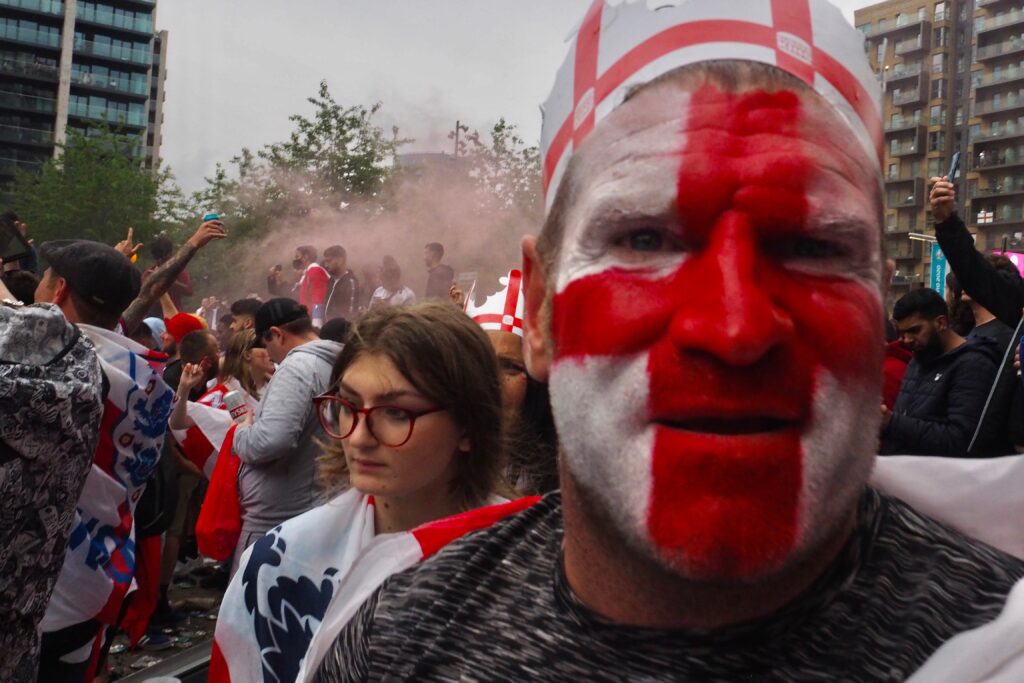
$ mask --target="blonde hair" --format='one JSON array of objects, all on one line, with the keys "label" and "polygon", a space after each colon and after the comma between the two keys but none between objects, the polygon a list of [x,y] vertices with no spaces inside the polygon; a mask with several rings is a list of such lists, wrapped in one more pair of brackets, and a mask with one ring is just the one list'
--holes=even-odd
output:
[{"label": "blonde hair", "polygon": [[259,390],[251,369],[250,361],[248,356],[255,338],[255,332],[250,329],[237,332],[232,336],[225,354],[217,380],[222,382],[230,378],[236,379],[247,393],[255,399],[260,400]]}]

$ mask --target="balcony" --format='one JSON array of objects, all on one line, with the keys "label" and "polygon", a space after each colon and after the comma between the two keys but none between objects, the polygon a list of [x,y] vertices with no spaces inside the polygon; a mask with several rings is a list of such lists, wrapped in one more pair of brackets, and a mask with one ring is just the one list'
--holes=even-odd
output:
[{"label": "balcony", "polygon": [[1009,68],[1001,70],[998,73],[994,72],[985,74],[974,86],[976,90],[997,85],[1009,83],[1024,79],[1024,69],[1018,66],[1014,66]]},{"label": "balcony", "polygon": [[135,49],[115,46],[107,44],[84,40],[76,39],[74,45],[75,53],[83,54],[119,62],[126,62],[143,66],[149,66],[152,60],[152,55],[150,50]]},{"label": "balcony", "polygon": [[1024,25],[1024,10],[1017,6],[1007,13],[991,17],[981,22],[976,31],[979,37],[990,32],[1009,27],[1019,27]]},{"label": "balcony", "polygon": [[913,183],[908,186],[900,187],[889,191],[887,195],[887,209],[921,208],[924,206],[925,193],[924,182],[924,178],[909,178],[902,182]]},{"label": "balcony", "polygon": [[60,35],[58,31],[49,31],[47,32],[31,29],[20,28],[12,24],[0,21],[0,39],[37,46],[42,46],[57,49],[60,44]]},{"label": "balcony", "polygon": [[903,238],[915,229],[908,226],[892,225],[887,225],[885,229],[885,235],[888,237],[898,237]]},{"label": "balcony", "polygon": [[46,130],[20,127],[0,124],[0,141],[14,142],[49,146],[53,144],[53,134],[51,130]]},{"label": "balcony", "polygon": [[15,159],[5,158],[0,157],[0,176],[13,176],[17,171],[36,172],[41,168],[42,163]]},{"label": "balcony", "polygon": [[62,0],[0,0],[0,7],[8,7],[28,10],[40,13],[61,16],[64,11]]},{"label": "balcony", "polygon": [[149,85],[147,79],[141,80],[125,78],[116,78],[92,73],[87,71],[73,70],[71,76],[71,82],[76,85],[109,92],[114,92],[135,95],[145,97],[149,95]]},{"label": "balcony", "polygon": [[1010,93],[1005,97],[975,102],[974,107],[973,115],[980,116],[1012,111],[1017,109],[1024,108],[1024,97],[1015,93]]},{"label": "balcony", "polygon": [[975,155],[972,169],[981,172],[995,171],[1009,168],[1017,166],[1024,165],[1024,157],[1019,159],[1015,149],[1004,149],[984,150]]},{"label": "balcony", "polygon": [[930,22],[920,18],[915,14],[901,16],[898,20],[892,23],[887,22],[886,26],[880,30],[877,26],[872,26],[872,31],[868,34],[871,39],[881,37],[892,36],[913,29],[920,33],[926,33],[930,31]]},{"label": "balcony", "polygon": [[979,216],[979,212],[974,212],[972,225],[985,228],[1012,225],[1024,222],[1024,211],[1018,206],[1003,206],[1000,210],[995,212],[992,221],[983,223],[978,222]]},{"label": "balcony", "polygon": [[890,89],[892,83],[899,83],[904,80],[918,76],[922,73],[922,65],[918,63],[910,65],[898,64],[885,70],[884,78],[885,76],[886,89]]},{"label": "balcony", "polygon": [[916,156],[922,154],[924,150],[924,146],[913,144],[903,144],[905,145],[891,146],[888,149],[890,158],[898,158],[910,156]]},{"label": "balcony", "polygon": [[0,109],[11,109],[34,113],[51,114],[55,112],[55,107],[56,103],[54,99],[28,95],[17,93],[4,91],[0,91]]},{"label": "balcony", "polygon": [[1002,6],[1007,5],[1014,0],[976,0],[976,7],[980,8]]},{"label": "balcony", "polygon": [[915,39],[906,40],[896,43],[894,53],[898,56],[905,56],[920,52],[926,52],[930,50],[930,31],[921,33]]},{"label": "balcony", "polygon": [[886,134],[913,133],[919,139],[923,139],[922,137],[926,131],[926,126],[921,122],[909,117],[902,117],[898,118],[894,117],[886,126],[884,130]]},{"label": "balcony", "polygon": [[891,258],[897,261],[914,261],[919,260],[922,256],[922,250],[921,243],[914,241],[900,247],[891,254]]},{"label": "balcony", "polygon": [[69,115],[81,118],[105,121],[112,124],[142,128],[146,126],[144,112],[129,112],[98,106],[88,106],[74,101],[69,103]]},{"label": "balcony", "polygon": [[50,82],[58,80],[59,76],[59,68],[41,63],[16,61],[14,60],[4,60],[0,62],[0,74],[9,75],[15,75]]},{"label": "balcony", "polygon": [[92,8],[88,8],[83,5],[77,9],[76,19],[88,23],[117,28],[149,36],[153,34],[153,22],[152,17],[148,16],[130,18],[108,11]]},{"label": "balcony", "polygon": [[1024,51],[1024,38],[1016,37],[1009,40],[987,46],[979,47],[977,51],[977,61],[985,61],[991,59]]},{"label": "balcony", "polygon": [[982,200],[1006,197],[1015,195],[1024,194],[1024,177],[1018,176],[1008,178],[1009,182],[1003,183],[998,183],[984,187],[976,188],[972,199]]}]

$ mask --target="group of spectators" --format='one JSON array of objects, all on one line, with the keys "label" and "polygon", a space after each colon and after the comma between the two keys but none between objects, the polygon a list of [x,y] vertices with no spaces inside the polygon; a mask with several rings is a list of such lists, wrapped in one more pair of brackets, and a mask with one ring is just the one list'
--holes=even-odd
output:
[{"label": "group of spectators", "polygon": [[[401,268],[393,256],[386,255],[379,266],[368,266],[362,269],[362,281],[348,266],[348,252],[342,245],[327,246],[320,259],[316,246],[304,245],[296,248],[291,266],[292,277],[288,278],[282,265],[275,265],[268,274],[267,283],[271,296],[290,296],[306,307],[317,320],[329,320],[337,318],[351,319],[363,312],[385,305],[408,305],[417,302],[417,295],[404,283]],[[420,299],[447,299],[455,282],[455,271],[443,262],[445,252],[443,244],[433,242],[424,246],[424,263],[427,270],[427,280]]]},{"label": "group of spectators", "polygon": [[952,268],[946,279],[946,295],[927,288],[913,290],[895,302],[890,329],[892,340],[886,348],[881,454],[941,455],[952,457],[989,457],[1024,452],[1024,388],[1018,378],[1021,309],[1024,305],[1024,282],[1017,267],[1003,254],[980,254],[962,220],[951,209],[950,198],[955,196],[954,185],[944,178],[932,178],[932,209],[936,222],[936,237]]},{"label": "group of spectators", "polygon": [[931,290],[912,291],[886,310],[887,270],[881,247],[881,134],[862,37],[826,0],[691,2],[594,4],[585,17],[544,111],[547,214],[539,236],[522,239],[523,269],[511,269],[494,296],[464,298],[438,244],[426,245],[427,301],[414,304],[393,258],[358,281],[341,246],[297,248],[289,280],[280,266],[269,273],[270,300],[204,301],[197,314],[184,312],[185,266],[207,243],[228,236],[221,221],[206,221],[182,247],[163,251],[145,277],[132,265],[133,235],[114,247],[81,240],[46,243],[33,304],[0,285],[0,611],[0,680],[74,682],[104,680],[107,648],[117,628],[139,643],[160,644],[151,625],[174,619],[166,584],[190,532],[227,581],[210,662],[209,681],[497,680],[910,681],[953,683],[1024,680],[1024,550],[1019,523],[1024,466],[1013,445],[1024,283],[1000,261],[979,253],[954,210],[955,186],[945,178],[931,179],[936,234],[955,275],[950,302]]}]

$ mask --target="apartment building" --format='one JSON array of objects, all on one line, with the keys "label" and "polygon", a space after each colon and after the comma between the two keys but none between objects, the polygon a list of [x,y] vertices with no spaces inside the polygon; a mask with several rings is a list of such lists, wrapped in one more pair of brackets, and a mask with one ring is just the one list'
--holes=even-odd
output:
[{"label": "apartment building", "polygon": [[8,190],[16,168],[32,171],[58,152],[56,145],[65,140],[68,127],[84,131],[100,120],[123,132],[140,136],[139,152],[150,166],[159,158],[167,41],[167,32],[155,33],[156,0],[0,0],[0,198]]}]

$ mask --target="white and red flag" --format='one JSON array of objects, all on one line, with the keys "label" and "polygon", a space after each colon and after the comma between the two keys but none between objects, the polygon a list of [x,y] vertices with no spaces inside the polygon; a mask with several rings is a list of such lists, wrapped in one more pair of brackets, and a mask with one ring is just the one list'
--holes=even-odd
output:
[{"label": "white and red flag", "polygon": [[187,414],[195,424],[186,430],[172,430],[172,434],[177,441],[186,457],[210,478],[217,459],[229,430],[234,423],[224,403],[224,396],[233,391],[240,392],[244,397],[248,408],[254,415],[260,402],[248,394],[236,379],[230,378],[224,382],[217,384],[196,401],[187,403]]},{"label": "white and red flag", "polygon": [[334,499],[273,529],[244,553],[237,572],[223,599],[215,633],[215,642],[208,679],[211,683],[285,683],[303,679],[301,671],[313,671],[344,624],[386,578],[429,557],[457,538],[495,523],[532,505],[538,498],[527,498],[474,510],[405,532],[375,536],[373,498],[352,489]]},{"label": "white and red flag", "polygon": [[[50,632],[95,619],[106,625],[115,623],[124,597],[132,587],[135,569],[134,509],[159,461],[174,392],[162,381],[162,360],[140,345],[114,332],[86,325],[78,325],[95,345],[108,386],[96,455],[78,504],[64,564],[42,624],[42,631]],[[83,661],[91,654],[85,651],[77,661]]]}]

